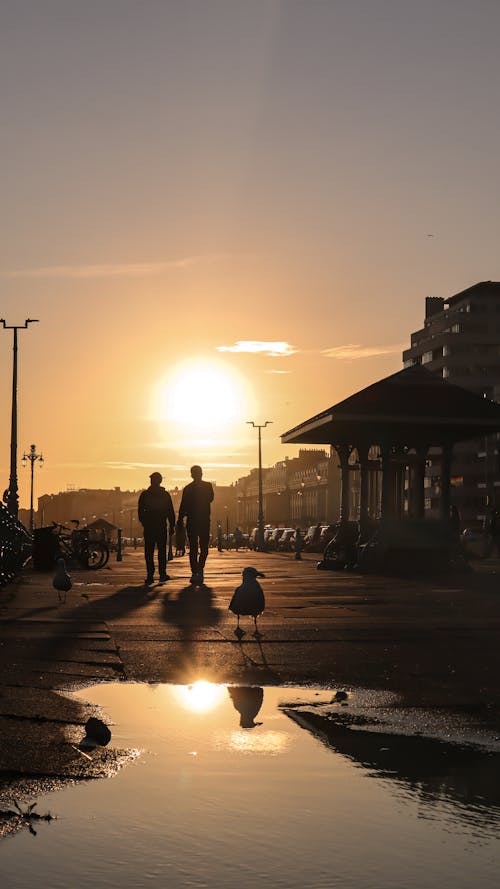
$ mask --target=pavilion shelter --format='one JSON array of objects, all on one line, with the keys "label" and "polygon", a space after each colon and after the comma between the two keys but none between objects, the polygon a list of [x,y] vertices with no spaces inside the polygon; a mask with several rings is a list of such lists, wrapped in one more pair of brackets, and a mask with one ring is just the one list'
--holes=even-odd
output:
[{"label": "pavilion shelter", "polygon": [[[341,523],[349,522],[350,486],[350,472],[354,466],[359,470],[359,518],[361,537],[373,518],[393,522],[406,516],[416,520],[424,520],[425,506],[424,486],[426,462],[431,454],[440,454],[440,518],[448,523],[450,517],[451,463],[453,446],[458,442],[500,432],[500,405],[461,387],[451,384],[419,365],[414,365],[375,383],[298,425],[281,436],[282,443],[331,445],[338,454],[341,471]],[[374,472],[380,476],[380,486],[373,485]],[[374,495],[379,487],[380,491],[375,504]]]}]

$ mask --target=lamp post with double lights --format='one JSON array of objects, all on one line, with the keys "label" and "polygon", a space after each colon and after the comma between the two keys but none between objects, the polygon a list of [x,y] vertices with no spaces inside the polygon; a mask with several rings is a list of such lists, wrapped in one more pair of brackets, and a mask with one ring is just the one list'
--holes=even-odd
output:
[{"label": "lamp post with double lights", "polygon": [[274,422],[266,420],[264,424],[257,424],[253,421],[247,421],[247,423],[258,430],[258,514],[257,527],[258,525],[257,538],[257,549],[263,552],[264,546],[264,524],[263,501],[262,466],[262,458],[261,435],[262,429]]},{"label": "lamp post with double lights", "polygon": [[30,462],[30,516],[29,529],[32,533],[34,529],[34,464],[38,461],[41,468],[44,462],[42,454],[36,453],[36,448],[35,444],[31,444],[29,452],[23,454],[22,462],[25,468]]},{"label": "lamp post with double lights", "polygon": [[37,323],[39,319],[26,319],[23,325],[8,325],[4,319],[0,319],[3,328],[13,330],[13,360],[12,393],[11,430],[10,461],[10,471],[9,486],[4,497],[8,510],[17,521],[19,508],[17,468],[17,353],[18,349],[17,342],[17,331],[20,329],[26,329],[30,323]]}]

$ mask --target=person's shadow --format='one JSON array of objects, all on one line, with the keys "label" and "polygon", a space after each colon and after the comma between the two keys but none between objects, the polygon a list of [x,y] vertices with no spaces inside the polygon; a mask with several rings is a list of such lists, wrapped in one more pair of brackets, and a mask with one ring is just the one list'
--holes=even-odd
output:
[{"label": "person's shadow", "polygon": [[162,616],[164,621],[177,627],[179,631],[178,649],[176,660],[176,665],[181,681],[190,681],[200,668],[206,668],[207,664],[203,664],[203,655],[199,645],[199,632],[202,627],[215,627],[221,622],[221,611],[214,606],[212,588],[203,584],[197,587],[190,585],[182,589],[176,599],[170,599],[166,594],[163,600]]},{"label": "person's shadow", "polygon": [[163,600],[163,619],[167,622],[172,623],[188,634],[190,630],[206,626],[214,626],[220,623],[221,617],[220,612],[213,604],[213,593],[211,588],[203,584],[197,587],[189,586],[182,588],[177,598],[172,600],[166,595]]}]

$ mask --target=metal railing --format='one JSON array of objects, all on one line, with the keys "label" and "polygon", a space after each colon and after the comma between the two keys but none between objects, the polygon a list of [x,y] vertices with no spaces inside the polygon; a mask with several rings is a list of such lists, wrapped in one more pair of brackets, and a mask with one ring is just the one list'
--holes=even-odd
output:
[{"label": "metal railing", "polygon": [[0,503],[0,586],[12,582],[19,573],[31,553],[32,543],[32,537],[24,526],[14,518],[4,504]]}]

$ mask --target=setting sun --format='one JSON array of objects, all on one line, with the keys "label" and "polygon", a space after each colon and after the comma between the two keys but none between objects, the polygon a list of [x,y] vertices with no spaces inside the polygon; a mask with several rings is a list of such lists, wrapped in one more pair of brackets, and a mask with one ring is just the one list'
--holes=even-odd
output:
[{"label": "setting sun", "polygon": [[227,425],[232,422],[241,421],[247,412],[250,394],[248,383],[231,367],[225,363],[205,360],[185,361],[171,369],[156,386],[153,395],[152,413],[155,419],[175,423],[195,429],[210,429]]}]

